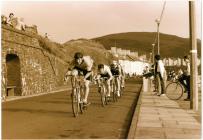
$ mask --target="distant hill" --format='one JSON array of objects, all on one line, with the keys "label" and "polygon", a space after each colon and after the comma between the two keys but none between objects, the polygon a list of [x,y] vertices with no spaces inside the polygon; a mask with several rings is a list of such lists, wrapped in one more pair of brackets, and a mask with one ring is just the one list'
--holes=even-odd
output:
[{"label": "distant hill", "polygon": [[[94,40],[103,44],[106,49],[110,49],[110,48],[115,46],[124,49],[128,49],[133,51],[137,51],[140,53],[138,54],[148,53],[148,56],[152,49],[152,44],[154,41],[154,40],[156,33],[154,32],[125,32],[127,33],[122,33],[112,34],[96,38],[91,39]],[[189,46],[189,39],[187,38],[183,38],[173,35],[171,35],[160,33],[160,53],[162,56],[163,57],[183,57],[183,56],[188,54],[190,49]],[[197,44],[198,50],[198,57],[202,56],[201,55],[201,42],[202,41],[198,40],[198,46]],[[155,47],[155,52],[157,52],[157,47]]]}]

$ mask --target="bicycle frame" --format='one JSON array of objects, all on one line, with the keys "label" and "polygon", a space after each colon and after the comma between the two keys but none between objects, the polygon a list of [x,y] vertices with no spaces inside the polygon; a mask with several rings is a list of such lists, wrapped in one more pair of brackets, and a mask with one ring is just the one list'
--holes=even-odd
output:
[{"label": "bicycle frame", "polygon": [[[119,75],[114,75],[112,81],[111,85],[113,96],[114,103],[116,100],[117,102],[117,93],[118,89],[116,81],[116,79],[119,80],[118,77],[119,79]],[[117,82],[118,82],[118,81],[117,80]]]},{"label": "bicycle frame", "polygon": [[82,83],[82,78],[79,76],[73,76],[71,77],[72,91],[71,97],[72,99],[72,107],[74,116],[77,117],[78,115],[78,113],[79,107],[82,114],[84,109],[84,108],[82,100],[83,98],[84,89],[84,85]]},{"label": "bicycle frame", "polygon": [[104,105],[107,105],[107,100],[106,95],[107,91],[106,86],[106,82],[107,78],[105,77],[103,77],[98,80],[100,80],[101,92],[100,90],[101,98],[102,105],[104,108]]}]

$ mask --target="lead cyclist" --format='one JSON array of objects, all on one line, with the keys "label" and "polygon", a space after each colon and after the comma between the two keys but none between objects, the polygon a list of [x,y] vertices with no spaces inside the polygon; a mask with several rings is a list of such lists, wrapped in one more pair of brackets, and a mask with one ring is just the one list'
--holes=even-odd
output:
[{"label": "lead cyclist", "polygon": [[91,58],[90,56],[83,56],[83,54],[79,52],[76,52],[74,56],[74,58],[69,67],[70,67],[69,70],[71,70],[71,75],[75,76],[82,75],[84,76],[85,90],[85,96],[83,100],[83,104],[86,105],[88,105],[89,104],[87,100],[88,99],[89,91],[89,85],[91,80],[92,72],[93,62],[94,62]]}]

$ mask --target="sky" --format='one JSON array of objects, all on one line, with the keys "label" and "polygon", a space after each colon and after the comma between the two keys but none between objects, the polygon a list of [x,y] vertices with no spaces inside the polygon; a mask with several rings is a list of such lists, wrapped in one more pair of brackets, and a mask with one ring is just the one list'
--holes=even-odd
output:
[{"label": "sky", "polygon": [[[155,19],[159,18],[163,7],[164,1],[57,1],[38,1],[34,2],[30,1],[3,1],[1,8],[1,14],[8,16],[11,12],[15,14],[16,17],[24,17],[24,22],[28,25],[37,25],[39,34],[43,35],[46,33],[48,33],[50,39],[57,42],[62,43],[72,39],[85,38],[89,39],[106,35],[114,33],[129,32],[155,32],[157,29],[157,25]],[[188,5],[188,1],[166,1],[166,4],[164,12],[162,21],[160,25],[160,32],[168,34],[176,35],[182,37],[189,38],[189,19],[188,15],[189,11]],[[197,37],[201,39],[201,4],[200,0],[196,1],[196,13],[197,33]]]}]

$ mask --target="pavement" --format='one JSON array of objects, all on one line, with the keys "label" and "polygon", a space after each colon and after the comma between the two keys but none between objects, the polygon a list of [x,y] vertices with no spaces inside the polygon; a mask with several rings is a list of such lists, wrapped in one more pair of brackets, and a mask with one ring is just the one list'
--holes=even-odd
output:
[{"label": "pavement", "polygon": [[197,118],[201,118],[201,114],[190,109],[185,107],[183,108],[180,103],[180,102],[184,102],[188,104],[189,104],[189,101],[178,101],[170,100],[167,96],[163,96],[159,97],[150,89],[150,91],[148,92],[141,92],[140,95],[138,102],[132,121],[128,136],[128,139],[200,139],[201,137],[201,123],[200,119],[195,119]]}]

